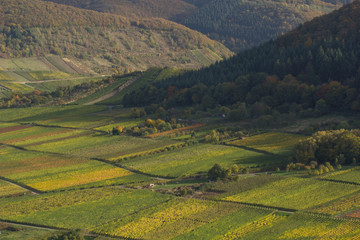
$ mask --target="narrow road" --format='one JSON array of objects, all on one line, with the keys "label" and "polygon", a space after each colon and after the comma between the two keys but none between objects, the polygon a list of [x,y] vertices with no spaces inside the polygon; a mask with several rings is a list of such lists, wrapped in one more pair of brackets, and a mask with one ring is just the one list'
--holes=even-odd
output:
[{"label": "narrow road", "polygon": [[118,93],[119,93],[124,89],[135,82],[137,80],[141,77],[141,75],[133,77],[131,80],[130,80],[121,85],[119,88],[112,91],[92,101],[86,103],[83,105],[93,105],[97,103],[105,100],[112,97]]}]

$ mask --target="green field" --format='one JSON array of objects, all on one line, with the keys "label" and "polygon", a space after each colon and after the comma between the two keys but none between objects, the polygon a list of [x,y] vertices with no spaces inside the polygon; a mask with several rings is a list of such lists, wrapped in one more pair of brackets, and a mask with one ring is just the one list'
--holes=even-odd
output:
[{"label": "green field", "polygon": [[338,181],[350,182],[360,184],[360,168],[356,167],[358,168],[353,168],[346,170],[341,171],[327,175],[325,178],[326,179]]},{"label": "green field", "polygon": [[341,216],[342,214],[349,213],[353,211],[358,211],[360,208],[360,193],[356,193],[349,196],[344,197],[330,202],[326,204],[316,207],[310,210],[312,212],[329,215],[336,215]]},{"label": "green field", "polygon": [[135,213],[142,209],[151,208],[172,198],[166,195],[140,190],[136,191],[132,190],[127,190],[115,187],[101,188],[55,193],[57,194],[46,194],[30,197],[22,197],[11,199],[0,199],[0,218],[36,224],[46,225],[69,228],[83,228],[90,229],[102,224],[104,224],[115,219],[122,219]]},{"label": "green field", "polygon": [[173,151],[165,152],[160,154],[147,156],[129,160],[124,162],[124,165],[148,173],[157,175],[177,177],[191,175],[200,172],[207,172],[215,163],[219,163],[225,167],[230,167],[234,164],[244,167],[255,167],[261,164],[272,165],[276,165],[283,160],[270,155],[246,150],[240,148],[218,145],[202,144],[192,146],[183,148]]},{"label": "green field", "polygon": [[306,136],[299,135],[286,133],[272,132],[268,132],[270,133],[265,133],[229,142],[228,144],[243,147],[264,151],[271,153],[280,154],[287,154],[292,151],[292,148],[297,142],[306,138]]},{"label": "green field", "polygon": [[28,193],[28,191],[14,184],[12,184],[8,182],[1,180],[0,181],[0,198],[5,197],[7,197],[21,195]]},{"label": "green field", "polygon": [[40,228],[22,226],[5,223],[0,223],[0,228],[1,234],[0,239],[12,240],[25,239],[40,239],[51,236],[53,235],[55,231],[53,230],[39,229]]},{"label": "green field", "polygon": [[245,239],[249,240],[256,239],[262,240],[273,239],[357,239],[360,233],[359,222],[348,221],[339,219],[333,219],[320,216],[314,216],[306,214],[292,214],[267,226],[266,225],[241,237],[241,239]]},{"label": "green field", "polygon": [[8,147],[0,149],[1,158],[0,163],[2,167],[0,171],[0,176],[5,177],[14,181],[31,187],[41,191],[48,191],[66,188],[72,188],[80,186],[95,186],[119,184],[146,181],[147,177],[135,174],[121,168],[117,167],[101,162],[80,158],[66,156],[62,156],[37,152],[31,152],[19,150]]},{"label": "green field", "polygon": [[355,192],[360,191],[360,186],[345,184],[328,182],[309,179],[287,177],[281,180],[273,182],[257,188],[246,191],[230,196],[224,198],[224,200],[238,202],[250,203],[283,208],[302,210],[326,203]]},{"label": "green field", "polygon": [[27,147],[27,149],[41,151],[56,153],[69,154],[79,157],[98,158],[107,159],[111,160],[121,158],[126,156],[139,154],[150,150],[168,146],[174,143],[171,141],[166,141],[138,138],[127,136],[113,136],[105,134],[93,134],[91,135],[81,136],[74,138],[65,139],[61,141],[46,143]]}]

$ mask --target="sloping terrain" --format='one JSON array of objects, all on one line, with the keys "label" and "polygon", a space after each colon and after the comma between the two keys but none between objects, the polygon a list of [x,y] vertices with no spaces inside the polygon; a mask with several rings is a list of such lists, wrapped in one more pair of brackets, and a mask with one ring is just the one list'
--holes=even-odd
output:
[{"label": "sloping terrain", "polygon": [[283,0],[279,1],[274,1],[270,0],[264,1],[245,0],[241,1],[237,0],[213,0],[184,21],[185,25],[208,35],[212,38],[223,42],[225,45],[234,50],[239,50],[257,45],[268,40],[273,39],[285,33],[303,23],[316,17],[330,12],[341,7],[342,4],[351,2],[351,0],[328,1],[326,0],[302,1],[304,0],[287,1]]},{"label": "sloping terrain", "polygon": [[121,1],[117,0],[89,0],[85,1],[77,0],[47,0],[50,1],[98,11],[112,13],[124,16],[158,17],[172,20],[204,33],[212,38],[221,42],[231,49],[236,51],[254,46],[283,34],[303,23],[316,17],[330,12],[341,7],[344,4],[350,3],[353,0],[318,0],[308,1],[302,0],[288,1],[282,0],[278,1],[272,0],[261,1],[251,0],[211,0],[207,1],[199,0],[195,1],[173,0],[148,0],[144,1],[134,0]]},{"label": "sloping terrain", "polygon": [[[26,1],[22,0],[5,0],[0,2],[0,31],[1,35],[0,42],[0,56],[6,58],[40,56],[45,56],[49,53],[60,56],[68,56],[77,59],[80,63],[99,73],[121,73],[146,69],[151,66],[177,66],[183,68],[198,68],[230,56],[231,52],[220,44],[209,39],[205,36],[180,25],[163,19],[149,19],[143,20],[132,17],[128,19],[121,16],[80,9],[68,6],[37,0]],[[200,59],[192,53],[198,49],[202,54],[204,60]]]},{"label": "sloping terrain", "polygon": [[[360,62],[360,33],[360,1],[356,1],[332,13],[318,18],[275,40],[249,50],[241,52],[234,57],[198,71],[191,71],[184,74],[170,78],[162,82],[156,83],[141,91],[133,92],[124,97],[124,103],[128,106],[141,106],[153,103],[165,103],[170,106],[199,105],[203,107],[214,107],[218,104],[228,106],[235,110],[233,117],[238,118],[258,117],[266,115],[270,120],[279,113],[293,113],[302,116],[318,116],[332,112],[360,112],[359,86],[360,78],[359,70]],[[173,91],[170,95],[166,93],[170,86]],[[158,98],[151,98],[149,89],[155,89],[150,93]]]},{"label": "sloping terrain", "polygon": [[180,21],[185,18],[189,16],[198,8],[194,5],[182,0],[114,0],[74,0],[70,1],[66,0],[45,0],[48,1],[55,2],[61,4],[65,4],[74,6],[80,8],[95,10],[100,12],[104,12],[117,14],[122,16],[131,17],[144,17],[148,18],[153,17],[158,17],[172,20],[176,21]]}]

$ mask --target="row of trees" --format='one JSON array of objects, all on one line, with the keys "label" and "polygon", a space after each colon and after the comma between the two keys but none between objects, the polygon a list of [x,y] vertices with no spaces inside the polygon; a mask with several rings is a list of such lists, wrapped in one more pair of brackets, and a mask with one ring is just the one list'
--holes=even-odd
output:
[{"label": "row of trees", "polygon": [[354,88],[337,81],[317,85],[305,83],[291,75],[287,75],[281,80],[278,76],[262,73],[257,73],[239,77],[233,82],[226,82],[211,86],[199,83],[189,88],[179,88],[170,86],[166,89],[149,86],[141,90],[137,90],[125,96],[123,102],[125,106],[140,106],[152,103],[156,103],[161,104],[167,107],[199,105],[205,109],[210,108],[214,108],[219,104],[229,107],[223,109],[230,119],[237,120],[244,119],[250,117],[257,117],[268,114],[272,114],[274,110],[283,113],[301,113],[305,115],[307,110],[308,115],[321,115],[326,114],[332,111],[360,111],[360,88]]},{"label": "row of trees", "polygon": [[184,127],[184,125],[182,124],[177,123],[176,119],[174,118],[173,118],[169,121],[165,121],[161,119],[154,120],[149,118],[145,120],[144,124],[139,124],[141,125],[125,128],[121,126],[117,126],[112,129],[112,135],[119,135],[122,133],[127,133],[136,136],[145,136],[147,135],[165,131],[173,130],[179,128]]},{"label": "row of trees", "polygon": [[240,177],[235,174],[241,173],[246,174],[250,173],[248,168],[244,168],[240,169],[235,163],[231,168],[224,168],[218,164],[216,163],[208,172],[208,178],[211,180],[223,180],[228,179],[233,175],[235,175],[234,178],[232,179],[238,181]]}]

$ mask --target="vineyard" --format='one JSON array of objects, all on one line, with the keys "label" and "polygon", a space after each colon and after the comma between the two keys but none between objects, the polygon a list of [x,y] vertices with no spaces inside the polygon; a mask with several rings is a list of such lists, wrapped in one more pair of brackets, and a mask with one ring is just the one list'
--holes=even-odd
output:
[{"label": "vineyard", "polygon": [[[134,137],[129,134],[111,135],[112,128],[119,126],[132,128],[144,123],[145,118],[132,116],[133,109],[110,109],[104,106],[74,106],[54,108],[15,109],[1,110],[0,121],[0,219],[29,225],[30,229],[23,226],[15,233],[3,231],[10,236],[22,236],[28,233],[35,237],[49,234],[54,228],[81,229],[89,235],[130,239],[328,239],[331,235],[336,239],[353,239],[360,234],[359,230],[360,188],[357,176],[358,168],[349,167],[317,177],[306,176],[300,172],[295,174],[281,170],[272,174],[258,173],[262,168],[271,169],[281,166],[291,154],[291,147],[304,137],[300,135],[271,132],[224,141],[220,144],[205,143],[204,137],[218,125],[208,122],[204,128],[203,123],[189,124],[187,129],[196,132],[183,138],[164,132],[152,137]],[[232,174],[237,180],[228,179],[223,181],[209,182],[206,173],[216,163],[229,170],[236,165],[240,172]],[[34,226],[50,227],[45,231],[35,231]]]},{"label": "vineyard", "polygon": [[6,197],[22,195],[29,192],[18,186],[5,181],[0,180],[0,198],[2,197]]},{"label": "vineyard", "polygon": [[289,152],[294,145],[300,140],[304,139],[306,137],[299,135],[284,133],[273,132],[271,133],[266,133],[242,139],[229,142],[232,145],[245,147],[268,152],[273,153],[285,153]]},{"label": "vineyard", "polygon": [[338,181],[350,182],[360,184],[360,179],[359,175],[360,171],[360,168],[351,168],[351,169],[340,171],[336,173],[331,174],[325,178],[328,179]]},{"label": "vineyard", "polygon": [[145,172],[157,175],[170,176],[176,177],[190,175],[199,172],[205,172],[209,169],[216,163],[220,163],[225,167],[230,167],[234,164],[244,167],[254,167],[260,164],[267,164],[272,165],[277,164],[279,160],[272,156],[270,156],[260,153],[246,150],[234,147],[230,147],[221,145],[200,144],[198,145],[178,149],[174,151],[168,151],[160,154],[147,156],[128,160],[123,163],[126,166]]},{"label": "vineyard", "polygon": [[224,200],[237,202],[241,202],[259,204],[269,206],[292,209],[301,210],[325,203],[360,190],[360,186],[345,184],[320,181],[310,179],[294,178],[289,177],[284,179],[267,184],[263,186],[224,198]]}]

